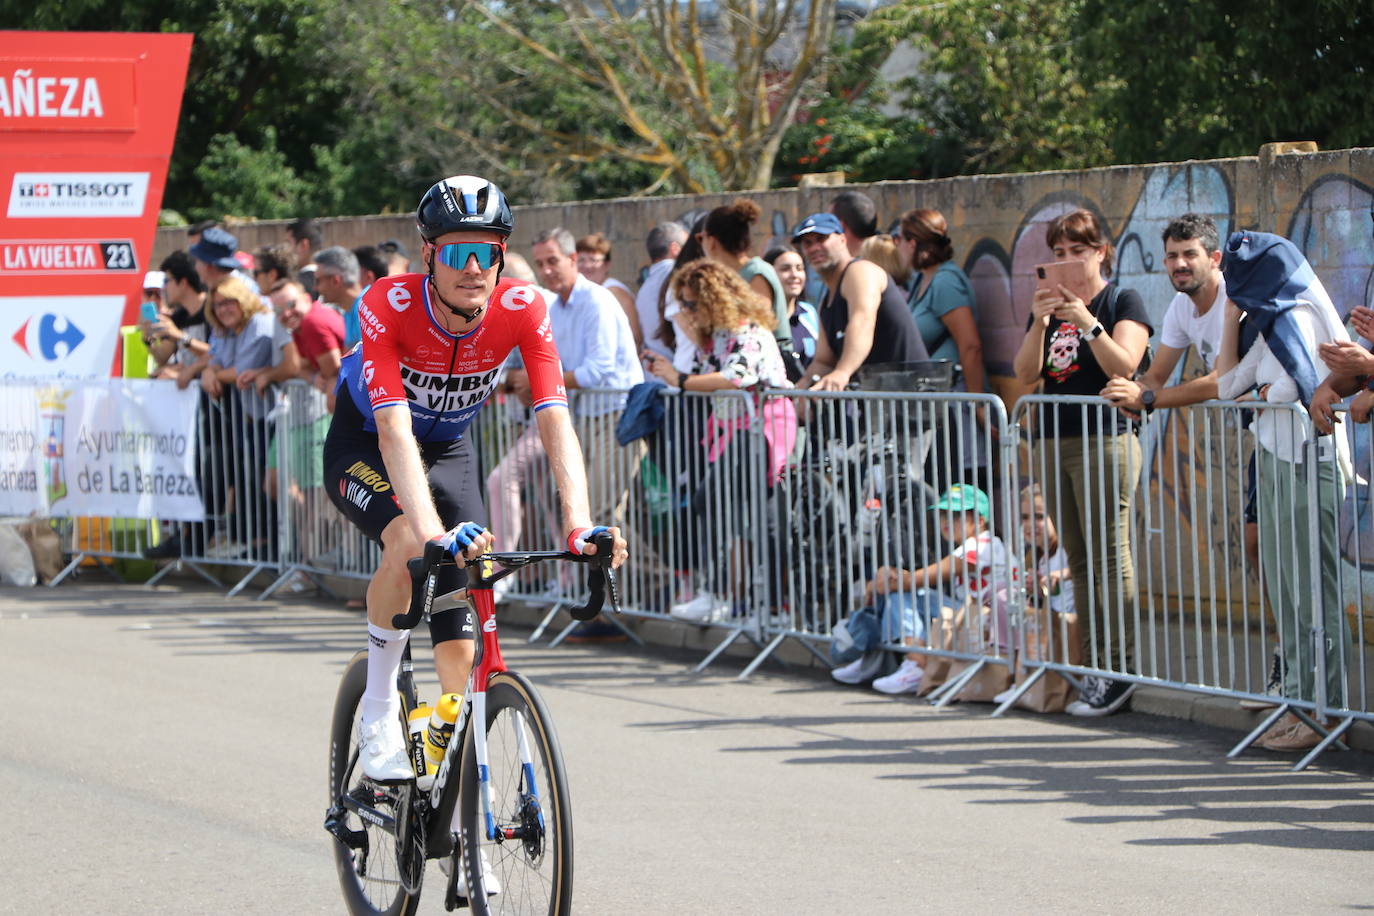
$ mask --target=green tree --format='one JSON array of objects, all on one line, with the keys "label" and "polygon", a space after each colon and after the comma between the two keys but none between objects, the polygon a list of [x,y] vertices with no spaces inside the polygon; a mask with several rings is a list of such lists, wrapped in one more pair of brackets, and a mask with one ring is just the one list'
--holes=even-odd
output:
[{"label": "green tree", "polygon": [[1074,55],[1079,0],[959,0],[953,3],[906,0],[882,9],[857,26],[851,56],[872,66],[901,41],[911,42],[921,57],[915,74],[897,82],[893,88],[911,115],[957,151],[964,172],[982,172],[1082,168],[1111,162],[1110,128],[1096,93],[1113,82],[1107,74],[1087,76]]},{"label": "green tree", "polygon": [[371,100],[403,111],[407,141],[436,155],[444,153],[470,170],[485,170],[536,199],[767,187],[781,138],[803,95],[824,71],[834,20],[834,0],[723,0],[712,4],[666,0],[613,3],[466,0],[449,9],[412,1],[387,6],[348,0],[346,30],[360,42],[351,58],[361,72],[358,85],[372,85],[402,55],[409,65],[401,72],[391,68],[390,94]]},{"label": "green tree", "polygon": [[1103,105],[1112,122],[1113,144],[1124,162],[1160,161],[1254,154],[1262,143],[1281,140],[1315,140],[1324,148],[1341,148],[1374,143],[1374,9],[1367,0],[1313,0],[1309,3],[1257,0],[1219,2],[1140,0],[1125,4],[1083,0],[1077,23],[1078,53],[1087,72],[1109,73],[1113,78],[1102,87]]},{"label": "green tree", "polygon": [[[354,91],[341,77],[337,61],[347,50],[347,40],[330,29],[329,6],[308,0],[81,0],[36,4],[29,0],[0,0],[0,21],[22,28],[61,31],[110,31],[189,32],[195,35],[175,145],[171,159],[165,205],[194,219],[227,215],[267,216],[252,209],[266,205],[273,214],[312,214],[321,201],[338,203],[332,214],[375,213],[410,195],[416,182],[387,145],[351,143],[352,138],[376,132],[371,122],[362,125],[348,102]],[[348,150],[349,168],[325,168],[344,148]],[[230,186],[245,181],[266,183],[263,189]],[[231,170],[216,173],[207,163]],[[332,186],[330,181],[348,181],[347,186]]]}]

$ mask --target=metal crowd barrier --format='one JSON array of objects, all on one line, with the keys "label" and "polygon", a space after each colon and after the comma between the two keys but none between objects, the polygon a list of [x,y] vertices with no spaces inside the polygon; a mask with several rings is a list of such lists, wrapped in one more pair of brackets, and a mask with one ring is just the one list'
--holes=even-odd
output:
[{"label": "metal crowd barrier", "polygon": [[[1231,752],[1237,754],[1288,712],[1326,733],[1300,767],[1339,740],[1355,719],[1374,719],[1367,617],[1374,594],[1374,458],[1369,427],[1342,424],[1353,450],[1311,438],[1304,412],[1292,405],[1217,402],[1161,411],[1113,436],[1092,432],[1118,415],[1100,398],[1023,397],[1009,418],[996,396],[953,393],[687,392],[664,389],[662,428],[623,447],[614,439],[625,392],[574,390],[570,401],[586,460],[593,519],[622,525],[633,555],[621,578],[628,615],[713,628],[721,635],[698,669],[742,639],[758,650],[740,676],[745,677],[791,639],[827,663],[836,624],[867,601],[865,585],[881,567],[923,570],[949,554],[937,501],[952,482],[975,484],[992,498],[988,530],[1017,561],[979,589],[983,601],[960,609],[948,583],[909,596],[883,647],[953,667],[934,700],[950,703],[987,672],[1015,679],[1011,696],[992,710],[1000,716],[1045,678],[1101,676],[1272,705],[1260,725]],[[266,571],[275,575],[264,597],[299,575],[368,578],[379,551],[338,516],[322,487],[320,453],[328,421],[324,394],[292,382],[270,412],[247,408],[236,396],[200,403],[198,463],[207,521],[173,526],[183,541],[180,561],[214,581],[215,566],[238,570],[232,594]],[[513,398],[497,396],[470,430],[487,490],[488,519],[503,549],[545,548],[561,539],[559,500],[530,415]],[[1037,501],[1065,537],[1082,539],[1075,621],[1056,611],[1035,567],[1047,554],[1043,530],[1024,523]],[[135,560],[155,538],[156,522],[73,520],[69,571],[84,558]],[[581,599],[583,583],[564,573],[546,582],[516,576],[509,595],[550,609],[531,639],[541,638],[559,610]],[[1302,463],[1278,462],[1248,428],[1257,422]],[[688,621],[670,609],[704,593],[713,597]],[[1064,425],[1089,429],[1090,435],[1067,434]]]},{"label": "metal crowd barrier", "polygon": [[[959,513],[936,508],[942,494],[955,482],[979,487],[993,500],[986,533],[1010,554],[1007,495],[990,485],[1002,476],[1005,412],[999,399],[990,395],[960,394],[772,391],[767,399],[792,404],[800,421],[796,450],[769,497],[768,511],[778,538],[780,559],[769,572],[768,589],[778,613],[768,617],[764,629],[770,642],[740,676],[746,676],[785,639],[797,640],[828,662],[813,644],[829,640],[836,624],[874,597],[865,595],[865,585],[883,567],[914,571],[935,567],[972,532],[956,535],[953,544],[941,536]],[[973,595],[977,600],[966,608],[958,583],[932,579],[921,589],[902,590],[875,601],[903,624],[889,630],[886,648],[965,663],[932,695],[939,704],[952,700],[988,666],[1011,668],[1011,628],[1022,587],[1016,565],[1002,565]]]}]

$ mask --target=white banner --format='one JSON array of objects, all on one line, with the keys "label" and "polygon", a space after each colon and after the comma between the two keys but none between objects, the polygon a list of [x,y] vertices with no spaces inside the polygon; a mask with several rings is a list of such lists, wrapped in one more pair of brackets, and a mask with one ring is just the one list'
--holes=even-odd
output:
[{"label": "white banner", "polygon": [[58,517],[90,516],[201,521],[205,515],[195,473],[197,388],[180,389],[168,381],[110,379],[84,382],[7,381],[0,388],[0,515]]}]

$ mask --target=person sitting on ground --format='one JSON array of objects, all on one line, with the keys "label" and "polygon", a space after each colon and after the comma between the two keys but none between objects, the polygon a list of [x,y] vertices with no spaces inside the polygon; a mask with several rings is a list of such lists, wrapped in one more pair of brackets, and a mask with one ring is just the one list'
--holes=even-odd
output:
[{"label": "person sitting on ground", "polygon": [[1059,539],[1057,530],[1046,509],[1044,498],[1038,485],[1030,484],[1021,491],[1022,531],[1027,553],[1026,560],[1027,568],[1035,571],[1033,587],[1027,589],[1028,600],[1034,607],[1046,607],[1056,613],[1074,613],[1073,583],[1068,556]]},{"label": "person sitting on ground", "polygon": [[[681,308],[677,319],[688,325],[701,355],[692,372],[680,372],[665,356],[646,349],[642,354],[652,374],[680,390],[706,392],[790,386],[771,327],[775,317],[771,302],[756,294],[735,271],[706,258],[686,265],[672,276],[672,290]],[[708,433],[708,468],[694,496],[694,517],[703,518],[722,492],[744,493],[750,442],[738,425],[738,400],[714,399]],[[671,606],[671,615],[698,623],[718,622],[731,614],[730,602],[717,596],[708,583],[692,599]],[[738,515],[733,523],[722,522],[712,529],[746,531],[748,506],[742,498],[726,509]],[[786,437],[784,431],[765,421],[764,433],[771,458]]]},{"label": "person sitting on ground", "polygon": [[[945,557],[916,571],[888,566],[880,567],[865,588],[866,604],[874,605],[897,593],[905,643],[915,649],[932,647],[932,628],[944,609],[951,613],[964,606],[972,616],[981,616],[983,607],[993,609],[997,641],[1005,641],[1009,635],[1003,631],[1001,612],[1005,605],[1005,593],[1019,578],[1019,566],[1001,539],[990,528],[991,504],[987,494],[975,487],[963,483],[949,488],[931,510],[936,512],[943,538],[955,548]],[[922,652],[911,651],[893,674],[872,681],[873,689],[892,695],[918,692],[925,672],[921,664]],[[845,683],[857,683],[859,662],[832,671],[832,678]]]}]

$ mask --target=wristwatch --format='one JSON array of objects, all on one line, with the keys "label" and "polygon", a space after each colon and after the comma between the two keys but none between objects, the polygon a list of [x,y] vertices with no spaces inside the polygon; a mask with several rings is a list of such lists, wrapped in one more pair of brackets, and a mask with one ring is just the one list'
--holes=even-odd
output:
[{"label": "wristwatch", "polygon": [[1144,388],[1141,394],[1141,400],[1145,413],[1151,413],[1155,407],[1156,391],[1152,389]]},{"label": "wristwatch", "polygon": [[1103,333],[1105,329],[1102,323],[1098,320],[1089,330],[1080,333],[1084,340],[1091,341],[1095,339]]}]

